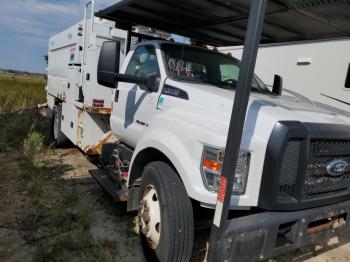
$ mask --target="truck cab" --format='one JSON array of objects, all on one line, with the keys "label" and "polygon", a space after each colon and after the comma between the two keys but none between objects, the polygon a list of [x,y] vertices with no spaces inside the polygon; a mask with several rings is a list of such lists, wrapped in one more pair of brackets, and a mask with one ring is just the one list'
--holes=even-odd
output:
[{"label": "truck cab", "polygon": [[[130,190],[128,202],[129,210],[138,210],[139,225],[151,248],[158,252],[159,257],[166,243],[162,241],[163,236],[157,228],[160,224],[169,230],[169,224],[163,224],[162,216],[173,214],[169,209],[176,209],[180,216],[188,217],[175,222],[184,227],[193,227],[192,215],[191,202],[195,201],[205,208],[215,208],[230,118],[240,67],[240,61],[230,56],[205,48],[165,41],[146,41],[135,45],[126,58],[120,72],[106,76],[106,67],[98,71],[98,81],[107,83],[110,79],[109,86],[114,89],[112,113],[110,119],[111,130],[132,152],[126,185]],[[297,97],[282,97],[279,92],[269,90],[257,75],[252,80],[250,96],[237,168],[233,185],[230,210],[239,210],[296,211],[335,203],[349,198],[349,182],[346,174],[350,173],[348,153],[350,142],[350,119],[345,116],[322,109],[307,101],[302,101]],[[192,236],[181,235],[176,239],[186,245]],[[170,185],[177,184],[174,188],[175,201],[171,197],[171,192],[163,191]],[[101,54],[99,64],[105,64],[102,59],[109,59]],[[162,179],[166,176],[171,179],[165,183]],[[173,201],[174,206],[164,204]],[[178,206],[184,204],[188,209]]]}]

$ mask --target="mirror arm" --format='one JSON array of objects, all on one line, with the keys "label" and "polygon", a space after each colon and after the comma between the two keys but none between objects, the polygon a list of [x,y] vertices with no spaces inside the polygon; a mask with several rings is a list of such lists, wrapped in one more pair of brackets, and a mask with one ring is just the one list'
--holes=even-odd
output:
[{"label": "mirror arm", "polygon": [[148,91],[153,92],[155,91],[158,78],[157,79],[157,75],[153,75],[149,77],[142,77],[125,74],[121,74],[112,72],[104,71],[101,71],[97,72],[101,75],[104,75],[108,76],[113,79],[115,84],[112,88],[117,88],[116,82],[120,82],[131,83],[139,85],[144,85],[144,89],[146,88]]},{"label": "mirror arm", "polygon": [[137,77],[125,74],[123,74],[113,73],[116,80],[117,81],[129,83],[142,84],[147,84],[148,82],[148,78],[142,77]]}]

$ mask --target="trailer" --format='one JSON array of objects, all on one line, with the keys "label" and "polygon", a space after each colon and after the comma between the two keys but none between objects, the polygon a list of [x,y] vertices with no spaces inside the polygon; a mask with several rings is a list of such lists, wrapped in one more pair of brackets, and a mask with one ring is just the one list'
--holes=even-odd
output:
[{"label": "trailer", "polygon": [[[256,66],[256,71],[265,83],[271,86],[274,80],[274,75],[277,74],[283,78],[284,92],[285,95],[295,92],[311,100],[319,105],[334,111],[347,111],[341,113],[346,114],[350,112],[350,57],[349,53],[350,47],[350,38],[341,38],[339,39],[331,39],[307,41],[300,41],[288,43],[268,44],[264,44],[259,47],[258,56]],[[243,50],[242,46],[221,47],[219,50],[225,53],[231,53],[234,57],[241,58]]]},{"label": "trailer", "polygon": [[[344,10],[349,10],[349,3],[345,1],[299,1],[255,0],[249,1],[177,0],[152,0],[146,1],[124,0],[92,15],[67,31],[50,39],[50,44],[61,43],[49,50],[48,103],[52,113],[54,137],[58,145],[68,139],[87,153],[99,155],[100,165],[89,172],[115,201],[127,201],[127,211],[138,213],[135,222],[148,254],[158,261],[190,261],[192,251],[194,228],[193,204],[215,210],[208,252],[208,261],[254,261],[267,259],[307,245],[325,241],[331,237],[350,232],[348,216],[350,209],[350,117],[306,102],[296,96],[292,99],[282,96],[282,80],[276,76],[272,90],[254,73],[258,44],[348,36],[350,29],[349,19]],[[165,40],[153,34],[140,34],[135,28],[153,28],[151,32],[167,32],[190,37],[197,46]],[[242,61],[205,47],[207,45],[216,46],[243,45]],[[327,8],[332,8],[332,13],[323,11]]]}]

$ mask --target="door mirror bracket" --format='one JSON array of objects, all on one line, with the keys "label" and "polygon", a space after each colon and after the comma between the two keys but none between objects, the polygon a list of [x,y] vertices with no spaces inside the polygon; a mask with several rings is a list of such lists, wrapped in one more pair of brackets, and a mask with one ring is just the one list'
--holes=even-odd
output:
[{"label": "door mirror bracket", "polygon": [[276,95],[280,96],[282,95],[283,85],[283,80],[281,76],[276,74],[274,77],[273,87],[272,88],[272,92]]},{"label": "door mirror bracket", "polygon": [[145,86],[147,91],[152,92],[157,92],[159,88],[160,80],[159,76],[155,74],[153,74],[149,76],[147,82]]}]

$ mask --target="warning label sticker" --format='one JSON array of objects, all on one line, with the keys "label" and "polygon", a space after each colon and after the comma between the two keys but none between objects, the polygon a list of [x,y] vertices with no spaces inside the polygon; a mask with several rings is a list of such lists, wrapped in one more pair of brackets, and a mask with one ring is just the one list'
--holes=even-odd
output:
[{"label": "warning label sticker", "polygon": [[223,208],[223,204],[225,196],[226,188],[227,184],[227,180],[226,178],[222,176],[220,179],[220,185],[217,198],[217,203],[214,218],[214,226],[215,224],[218,228],[220,225],[220,224]]},{"label": "warning label sticker", "polygon": [[227,179],[225,177],[221,176],[220,178],[220,182],[218,195],[217,200],[222,203],[224,202],[225,195],[227,183]]}]

